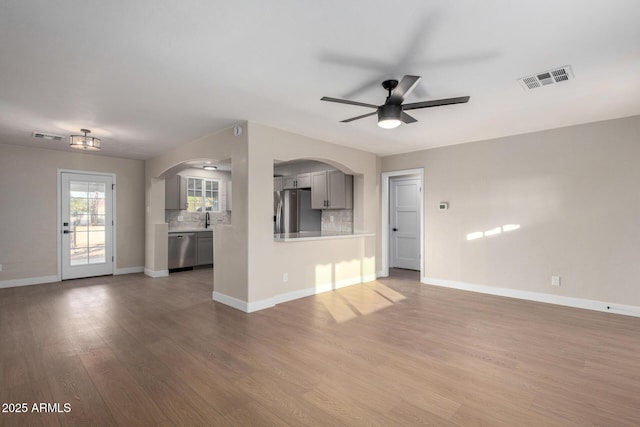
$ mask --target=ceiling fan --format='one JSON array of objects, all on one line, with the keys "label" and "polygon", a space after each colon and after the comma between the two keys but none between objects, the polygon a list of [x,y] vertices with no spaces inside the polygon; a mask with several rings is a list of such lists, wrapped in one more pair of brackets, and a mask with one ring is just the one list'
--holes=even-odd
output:
[{"label": "ceiling fan", "polygon": [[378,125],[383,128],[389,129],[397,127],[402,123],[408,124],[418,121],[404,111],[423,108],[434,107],[468,102],[471,97],[468,96],[403,104],[404,100],[415,87],[421,78],[420,76],[405,75],[399,83],[397,80],[386,80],[382,82],[383,88],[389,92],[385,103],[379,106],[371,104],[329,97],[322,97],[321,100],[326,101],[373,108],[377,111],[343,120],[341,121],[345,123],[371,116],[378,113]]}]

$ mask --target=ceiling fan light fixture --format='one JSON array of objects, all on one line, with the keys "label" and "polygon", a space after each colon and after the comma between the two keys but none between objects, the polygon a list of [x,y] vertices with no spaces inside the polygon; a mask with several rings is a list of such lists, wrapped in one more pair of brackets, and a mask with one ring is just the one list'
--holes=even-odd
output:
[{"label": "ceiling fan light fixture", "polygon": [[402,122],[401,118],[402,114],[402,105],[395,105],[387,104],[379,107],[378,110],[378,126],[385,129],[392,129],[398,127]]},{"label": "ceiling fan light fixture", "polygon": [[82,150],[97,151],[101,149],[100,142],[101,144],[101,140],[97,138],[89,136],[88,135],[91,131],[87,129],[80,129],[85,135],[70,135],[70,147],[76,149]]},{"label": "ceiling fan light fixture", "polygon": [[421,76],[405,75],[401,81],[393,80],[385,80],[382,84],[383,88],[388,91],[388,96],[384,104],[379,106],[372,104],[349,100],[323,96],[320,100],[375,109],[372,112],[343,120],[341,122],[346,123],[372,116],[378,114],[378,126],[387,129],[392,129],[397,127],[402,123],[408,124],[417,122],[417,120],[405,111],[463,103],[467,103],[471,97],[467,96],[410,103],[406,104],[404,102],[407,97],[416,86],[421,78]]}]

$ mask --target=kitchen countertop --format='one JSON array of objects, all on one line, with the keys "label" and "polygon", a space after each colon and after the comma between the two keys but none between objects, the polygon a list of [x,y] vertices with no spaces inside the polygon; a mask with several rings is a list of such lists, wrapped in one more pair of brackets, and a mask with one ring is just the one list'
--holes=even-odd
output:
[{"label": "kitchen countertop", "polygon": [[192,229],[172,229],[168,230],[168,233],[186,233],[205,232],[211,232],[214,230],[211,228],[194,228]]},{"label": "kitchen countertop", "polygon": [[307,232],[274,234],[274,241],[279,242],[293,242],[306,241],[319,240],[336,239],[347,238],[370,237],[375,236],[375,233],[356,232],[355,233],[341,232],[332,232],[308,231]]}]

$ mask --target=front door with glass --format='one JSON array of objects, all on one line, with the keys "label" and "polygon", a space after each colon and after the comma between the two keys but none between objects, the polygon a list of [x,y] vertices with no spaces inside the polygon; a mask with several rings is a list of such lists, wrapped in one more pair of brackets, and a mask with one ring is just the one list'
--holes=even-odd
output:
[{"label": "front door with glass", "polygon": [[61,257],[61,274],[63,280],[84,277],[96,276],[113,274],[113,220],[112,215],[113,193],[113,179],[112,175],[85,174],[62,172],[61,177]]}]

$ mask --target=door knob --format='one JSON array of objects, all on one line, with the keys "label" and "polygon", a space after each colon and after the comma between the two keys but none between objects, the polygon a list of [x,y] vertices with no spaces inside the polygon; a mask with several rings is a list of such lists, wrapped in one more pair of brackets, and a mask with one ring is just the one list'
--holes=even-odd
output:
[{"label": "door knob", "polygon": [[395,232],[399,230],[397,228],[393,228],[393,229],[391,230]]}]

